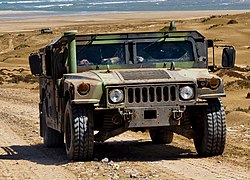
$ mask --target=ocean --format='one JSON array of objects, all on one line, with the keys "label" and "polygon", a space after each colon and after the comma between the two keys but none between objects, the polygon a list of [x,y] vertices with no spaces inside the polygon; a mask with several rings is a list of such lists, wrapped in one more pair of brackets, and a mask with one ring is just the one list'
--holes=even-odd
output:
[{"label": "ocean", "polygon": [[1,13],[1,17],[8,17],[15,14],[12,12],[26,12],[21,15],[24,16],[28,16],[32,12],[42,12],[39,14],[65,14],[69,13],[74,14],[83,14],[98,13],[96,14],[111,12],[136,11],[178,11],[209,10],[250,10],[250,0],[0,0],[0,11],[5,13]]}]

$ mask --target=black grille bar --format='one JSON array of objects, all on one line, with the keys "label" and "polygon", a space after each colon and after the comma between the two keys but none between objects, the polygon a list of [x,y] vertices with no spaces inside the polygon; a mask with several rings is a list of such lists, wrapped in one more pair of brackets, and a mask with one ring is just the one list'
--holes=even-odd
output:
[{"label": "black grille bar", "polygon": [[168,86],[158,86],[138,87],[128,87],[125,91],[125,96],[127,100],[126,102],[129,104],[138,103],[154,103],[174,101],[178,100],[177,97],[178,99],[177,92],[179,95],[179,90],[178,85],[170,85]]}]

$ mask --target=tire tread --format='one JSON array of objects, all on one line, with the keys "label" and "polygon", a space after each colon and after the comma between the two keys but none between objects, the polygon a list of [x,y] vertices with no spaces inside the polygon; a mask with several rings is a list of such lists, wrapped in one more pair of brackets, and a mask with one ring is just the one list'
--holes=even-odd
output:
[{"label": "tire tread", "polygon": [[[204,127],[198,130],[201,131],[205,131],[198,134],[202,135],[203,136],[196,138],[198,139],[194,139],[196,149],[199,155],[206,157],[209,156],[221,155],[223,153],[226,141],[226,124],[224,108],[222,103],[220,99],[210,99],[212,100],[208,100],[208,105],[204,112],[203,117],[200,119],[204,121],[205,125],[201,126]],[[196,126],[196,130],[197,132],[197,128]]]},{"label": "tire tread", "polygon": [[71,105],[72,113],[73,128],[74,136],[74,140],[72,146],[73,146],[72,159],[75,160],[88,160],[92,159],[93,155],[94,140],[93,129],[93,112],[91,108],[89,107],[83,107],[75,105]]}]

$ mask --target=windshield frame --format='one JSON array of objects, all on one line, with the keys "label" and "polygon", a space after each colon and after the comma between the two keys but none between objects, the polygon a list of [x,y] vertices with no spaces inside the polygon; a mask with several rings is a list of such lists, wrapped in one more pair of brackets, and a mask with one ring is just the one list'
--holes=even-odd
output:
[{"label": "windshield frame", "polygon": [[[196,43],[195,41],[191,36],[183,38],[175,37],[169,37],[161,38],[163,37],[157,38],[141,38],[130,40],[120,40],[115,42],[110,41],[106,41],[105,43],[101,41],[97,42],[92,42],[85,44],[80,43],[76,45],[79,46],[83,46],[110,45],[114,44],[124,45],[124,62],[123,64],[114,64],[114,68],[115,67],[118,65],[120,66],[129,65],[129,66],[139,64],[136,57],[137,55],[137,48],[136,44],[139,43],[147,42],[151,43],[158,42],[166,41],[164,42],[173,41],[173,42],[180,41],[187,41],[192,43],[193,57],[194,58],[193,61],[189,61],[190,62],[193,62],[193,64],[198,62],[198,56],[196,48]],[[177,62],[179,63],[178,61],[168,61],[164,62],[150,62],[144,63],[144,66],[142,67],[147,67],[146,63],[147,64],[156,64],[160,64],[173,62]],[[108,64],[100,64],[98,65],[89,65],[92,66],[105,66]],[[131,54],[134,61],[133,63],[130,62],[131,58]],[[132,48],[128,47],[132,44]],[[188,62],[188,61],[182,61],[180,63],[184,62]],[[113,63],[108,65],[112,65],[113,67]]]}]

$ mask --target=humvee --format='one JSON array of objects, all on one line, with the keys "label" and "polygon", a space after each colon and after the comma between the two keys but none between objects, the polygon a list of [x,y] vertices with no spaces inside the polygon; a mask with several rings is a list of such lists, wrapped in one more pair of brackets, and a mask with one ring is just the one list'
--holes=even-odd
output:
[{"label": "humvee", "polygon": [[53,32],[54,31],[50,28],[44,28],[42,29],[41,30],[41,34],[52,34]]},{"label": "humvee", "polygon": [[[226,138],[226,124],[224,108],[220,98],[225,96],[223,85],[223,79],[209,72],[221,68],[230,68],[234,66],[235,60],[235,49],[231,46],[225,46],[222,52],[222,65],[218,67],[214,62],[214,44],[212,40],[206,40],[198,31],[177,31],[172,27],[168,32],[141,32],[105,34],[96,34],[78,35],[76,31],[68,31],[62,36],[54,40],[36,53],[32,53],[29,57],[29,61],[32,74],[39,75],[40,97],[39,109],[40,113],[40,134],[44,140],[44,144],[48,147],[56,147],[65,144],[67,157],[73,160],[90,160],[94,153],[94,142],[101,142],[129,130],[136,131],[149,132],[153,143],[166,144],[171,143],[173,138],[173,132],[193,140],[198,155],[207,157],[223,154]],[[208,48],[211,48],[211,56],[208,56]],[[213,64],[209,65],[209,58],[213,59]]]}]

